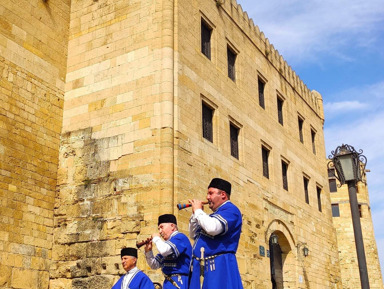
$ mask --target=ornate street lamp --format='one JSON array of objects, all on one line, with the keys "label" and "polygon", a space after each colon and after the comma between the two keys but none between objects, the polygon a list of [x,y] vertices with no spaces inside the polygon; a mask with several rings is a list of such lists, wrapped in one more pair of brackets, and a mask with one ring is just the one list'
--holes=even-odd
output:
[{"label": "ornate street lamp", "polygon": [[308,247],[305,246],[303,249],[303,254],[306,258],[309,254],[309,250]]},{"label": "ornate street lamp", "polygon": [[343,144],[342,146],[337,147],[335,151],[332,151],[329,157],[330,161],[328,164],[328,168],[335,168],[336,172],[335,177],[340,181],[340,185],[347,184],[348,186],[349,198],[353,224],[356,249],[357,253],[360,277],[361,285],[361,289],[369,289],[369,283],[364,246],[363,241],[357,197],[356,192],[356,182],[363,181],[362,178],[365,172],[365,168],[367,161],[366,157],[362,154],[363,150],[356,151],[352,146]]},{"label": "ornate street lamp", "polygon": [[353,146],[343,144],[342,146],[337,147],[335,151],[332,151],[329,157],[332,160],[328,163],[328,167],[333,166],[335,169],[337,174],[336,177],[342,185],[350,181],[356,181],[354,182],[362,181],[362,177],[364,173],[367,161],[366,157],[362,154],[363,150],[356,151]]}]

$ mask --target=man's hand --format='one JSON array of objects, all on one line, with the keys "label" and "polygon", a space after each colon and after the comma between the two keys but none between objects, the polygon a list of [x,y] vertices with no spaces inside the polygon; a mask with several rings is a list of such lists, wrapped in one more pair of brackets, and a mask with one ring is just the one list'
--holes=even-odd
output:
[{"label": "man's hand", "polygon": [[195,199],[189,199],[188,201],[192,206],[192,210],[193,214],[197,209],[203,209],[203,204],[201,200]]},{"label": "man's hand", "polygon": [[147,241],[148,241],[145,246],[145,251],[146,253],[150,251],[152,251],[152,243],[151,238],[147,238],[146,242]]}]

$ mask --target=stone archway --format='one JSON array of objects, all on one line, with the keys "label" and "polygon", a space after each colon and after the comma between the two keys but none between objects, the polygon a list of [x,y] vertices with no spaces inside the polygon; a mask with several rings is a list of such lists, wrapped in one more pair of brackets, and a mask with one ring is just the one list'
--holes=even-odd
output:
[{"label": "stone archway", "polygon": [[[291,288],[295,288],[296,284],[295,279],[296,281],[295,271],[296,273],[296,257],[295,242],[291,233],[287,226],[280,220],[273,220],[268,227],[265,237],[266,237],[266,243],[270,245],[270,250],[271,278],[271,288],[276,289]],[[272,245],[271,236],[273,235],[277,236],[277,243]],[[272,266],[274,266],[273,271]]]}]

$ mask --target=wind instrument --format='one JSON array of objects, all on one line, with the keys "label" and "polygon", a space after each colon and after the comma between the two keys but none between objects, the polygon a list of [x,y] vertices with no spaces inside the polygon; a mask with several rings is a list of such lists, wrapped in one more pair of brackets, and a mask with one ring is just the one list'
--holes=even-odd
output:
[{"label": "wind instrument", "polygon": [[151,242],[152,241],[152,237],[148,238],[147,239],[140,242],[138,242],[137,241],[136,246],[138,249],[147,244]]},{"label": "wind instrument", "polygon": [[[185,204],[179,203],[181,204],[177,204],[177,208],[180,210],[191,207],[193,205],[189,204],[183,203]],[[204,205],[206,205],[210,202],[206,201],[201,203]]]}]

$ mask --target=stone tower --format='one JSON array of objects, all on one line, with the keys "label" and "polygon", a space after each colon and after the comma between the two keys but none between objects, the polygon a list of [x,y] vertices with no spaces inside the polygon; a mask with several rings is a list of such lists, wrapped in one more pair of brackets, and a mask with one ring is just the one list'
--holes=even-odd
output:
[{"label": "stone tower", "polygon": [[62,122],[66,69],[67,61],[66,57],[68,41],[70,1],[59,0],[39,1],[22,1],[1,1],[0,6],[0,288],[48,288],[53,242],[55,193],[56,187],[60,137]]},{"label": "stone tower", "polygon": [[[178,216],[179,230],[187,232],[190,211],[176,211],[176,204],[191,198],[204,199],[209,181],[214,177],[223,177],[233,184],[233,200],[243,212],[243,231],[237,256],[245,288],[271,288],[271,276],[281,288],[342,288],[335,229],[332,220],[325,155],[323,128],[324,119],[321,94],[308,89],[264,35],[235,1],[137,0],[34,0],[1,2],[0,43],[1,70],[0,143],[0,209],[0,288],[62,289],[109,288],[124,271],[120,264],[120,248],[133,245],[156,231],[158,215],[171,212]],[[162,279],[160,272],[149,270],[141,253],[138,264],[155,282]],[[271,249],[277,258],[271,274]],[[272,244],[272,236],[278,236],[277,242]]]},{"label": "stone tower", "polygon": [[[348,189],[347,185],[340,186],[334,175],[334,169],[329,169],[329,180],[331,195],[333,218],[333,222],[336,229],[342,278],[343,288],[360,288],[360,280],[358,262],[354,238],[354,233],[353,228]],[[362,231],[367,267],[370,288],[376,288],[380,289],[384,288],[383,283],[374,233],[369,200],[368,187],[366,183],[360,182],[357,187],[357,195],[360,214],[360,219]]]}]

